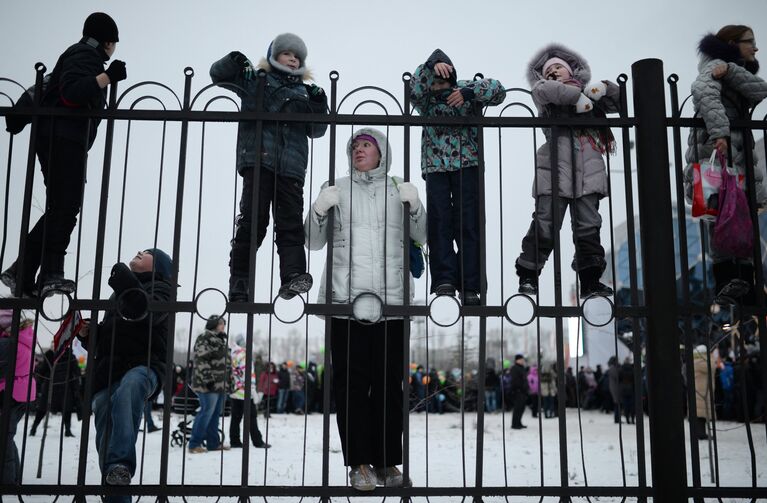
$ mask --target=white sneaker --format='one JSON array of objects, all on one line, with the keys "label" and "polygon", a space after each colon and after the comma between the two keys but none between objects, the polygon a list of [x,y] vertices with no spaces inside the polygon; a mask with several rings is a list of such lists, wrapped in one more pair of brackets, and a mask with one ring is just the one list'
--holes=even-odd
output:
[{"label": "white sneaker", "polygon": [[369,465],[360,465],[351,469],[349,475],[350,483],[353,488],[359,491],[373,491],[376,486],[377,478]]}]

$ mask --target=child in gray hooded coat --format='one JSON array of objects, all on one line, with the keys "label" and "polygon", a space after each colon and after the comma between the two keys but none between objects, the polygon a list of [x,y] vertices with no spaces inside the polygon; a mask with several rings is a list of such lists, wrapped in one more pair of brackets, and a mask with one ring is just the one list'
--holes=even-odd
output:
[{"label": "child in gray hooded coat", "polygon": [[[607,128],[574,128],[571,132],[564,129],[558,137],[556,147],[551,147],[551,129],[543,129],[547,140],[537,151],[537,166],[533,194],[536,201],[533,221],[522,243],[522,251],[516,262],[516,270],[520,279],[519,292],[528,295],[536,295],[538,291],[538,277],[554,246],[554,234],[561,226],[565,211],[570,207],[576,253],[572,265],[579,275],[582,296],[597,295],[612,295],[612,289],[599,281],[606,265],[604,250],[600,242],[601,217],[598,211],[600,199],[608,194],[607,178],[603,154],[614,151],[615,141]],[[528,80],[531,86],[532,97],[540,117],[603,117],[605,113],[617,112],[619,107],[619,87],[610,81],[599,81],[590,85],[591,71],[585,59],[573,50],[558,44],[550,44],[537,53],[528,66]],[[559,212],[554,216],[552,205],[552,169],[557,169],[558,178]],[[553,148],[557,148],[557,165],[552,167],[551,152]]]}]

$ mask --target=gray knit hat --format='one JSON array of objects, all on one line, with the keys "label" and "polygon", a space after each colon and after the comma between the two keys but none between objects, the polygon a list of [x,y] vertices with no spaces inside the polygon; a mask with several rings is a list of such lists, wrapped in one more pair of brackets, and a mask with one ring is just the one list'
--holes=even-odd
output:
[{"label": "gray knit hat", "polygon": [[[305,44],[301,38],[294,34],[290,33],[284,33],[279,35],[271,42],[267,52],[267,59],[270,65],[279,70],[286,73],[299,76],[303,75],[306,71],[305,61],[307,56],[307,49]],[[299,68],[295,70],[281,64],[276,61],[276,56],[284,51],[292,51],[300,61]]]}]

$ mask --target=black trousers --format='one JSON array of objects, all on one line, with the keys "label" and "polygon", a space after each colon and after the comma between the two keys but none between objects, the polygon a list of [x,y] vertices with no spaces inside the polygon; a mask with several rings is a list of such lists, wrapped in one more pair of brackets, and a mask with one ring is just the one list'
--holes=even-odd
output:
[{"label": "black trousers", "polygon": [[525,410],[527,400],[527,396],[525,393],[517,392],[512,394],[513,405],[512,420],[512,427],[520,427],[523,425],[521,421]]},{"label": "black trousers", "polygon": [[[269,220],[269,211],[271,206],[274,222],[275,241],[280,259],[280,272],[281,282],[285,283],[291,274],[306,272],[306,261],[304,249],[303,212],[303,181],[292,178],[277,175],[265,168],[260,168],[259,177],[258,209],[256,227],[258,249],[265,238]],[[239,214],[236,219],[236,228],[234,237],[231,242],[230,267],[231,276],[248,276],[251,233],[252,200],[254,187],[255,168],[243,171],[243,183]]]},{"label": "black trousers", "polygon": [[80,210],[84,188],[87,157],[86,147],[75,142],[63,139],[40,137],[36,145],[36,153],[41,165],[46,192],[45,212],[33,227],[28,235],[24,259],[24,283],[28,289],[34,284],[36,270],[42,266],[41,273],[63,273],[64,259],[71,235],[76,225],[77,217]]},{"label": "black trousers", "polygon": [[461,290],[479,292],[481,287],[480,270],[480,214],[479,193],[480,173],[478,167],[468,167],[458,171],[430,173],[426,176],[429,259],[430,272],[432,276],[432,294],[439,285],[450,284]]},{"label": "black trousers", "polygon": [[[235,443],[241,442],[240,428],[240,424],[244,414],[245,400],[231,398],[231,407],[230,430],[229,434],[230,438],[230,442]],[[263,445],[263,438],[257,424],[257,410],[254,402],[251,398],[250,403],[250,437],[254,446],[259,446]]]},{"label": "black trousers", "polygon": [[333,318],[331,324],[332,379],[337,413],[336,417],[346,466],[370,464],[376,467],[396,466],[402,463],[403,363],[403,320],[389,320],[370,325],[346,319]]}]

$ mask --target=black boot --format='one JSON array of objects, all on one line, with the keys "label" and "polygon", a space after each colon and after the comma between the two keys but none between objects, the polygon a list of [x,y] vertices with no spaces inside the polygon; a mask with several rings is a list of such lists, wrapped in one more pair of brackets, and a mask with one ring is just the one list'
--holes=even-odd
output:
[{"label": "black boot", "polygon": [[64,255],[52,255],[48,254],[43,257],[40,272],[38,279],[38,293],[40,297],[45,297],[51,293],[56,292],[60,292],[70,294],[74,292],[76,288],[75,282],[64,277]]},{"label": "black boot", "polygon": [[715,281],[714,294],[715,292],[714,304],[725,305],[741,303],[752,305],[755,303],[754,287],[753,266],[749,264],[738,264],[731,261],[717,263],[712,266]]},{"label": "black boot", "polygon": [[698,440],[705,440],[709,438],[706,431],[706,418],[697,418],[695,425],[695,435]]},{"label": "black boot", "polygon": [[229,302],[247,302],[248,298],[248,279],[246,276],[232,275],[231,274],[229,282]]},{"label": "black boot", "polygon": [[518,292],[525,295],[534,296],[538,294],[538,272],[517,264],[516,265],[516,271],[519,278],[519,283]]},{"label": "black boot", "polygon": [[580,280],[580,291],[581,297],[586,297],[594,295],[605,296],[610,296],[614,294],[613,289],[599,281],[601,277],[603,270],[601,267],[594,266],[596,267],[588,267],[577,272]]},{"label": "black boot", "polygon": [[285,282],[283,282],[279,290],[279,296],[284,299],[289,300],[297,295],[308,292],[311,288],[313,284],[313,277],[308,273],[292,273]]},{"label": "black boot", "polygon": [[34,276],[25,279],[24,284],[24,292],[17,292],[17,281],[18,267],[16,262],[15,262],[0,274],[0,282],[7,286],[13,295],[17,297],[33,297],[34,283]]},{"label": "black boot", "polygon": [[741,304],[752,306],[756,305],[754,265],[748,264],[738,264],[738,278],[747,283],[749,287],[747,292],[741,299]]}]

